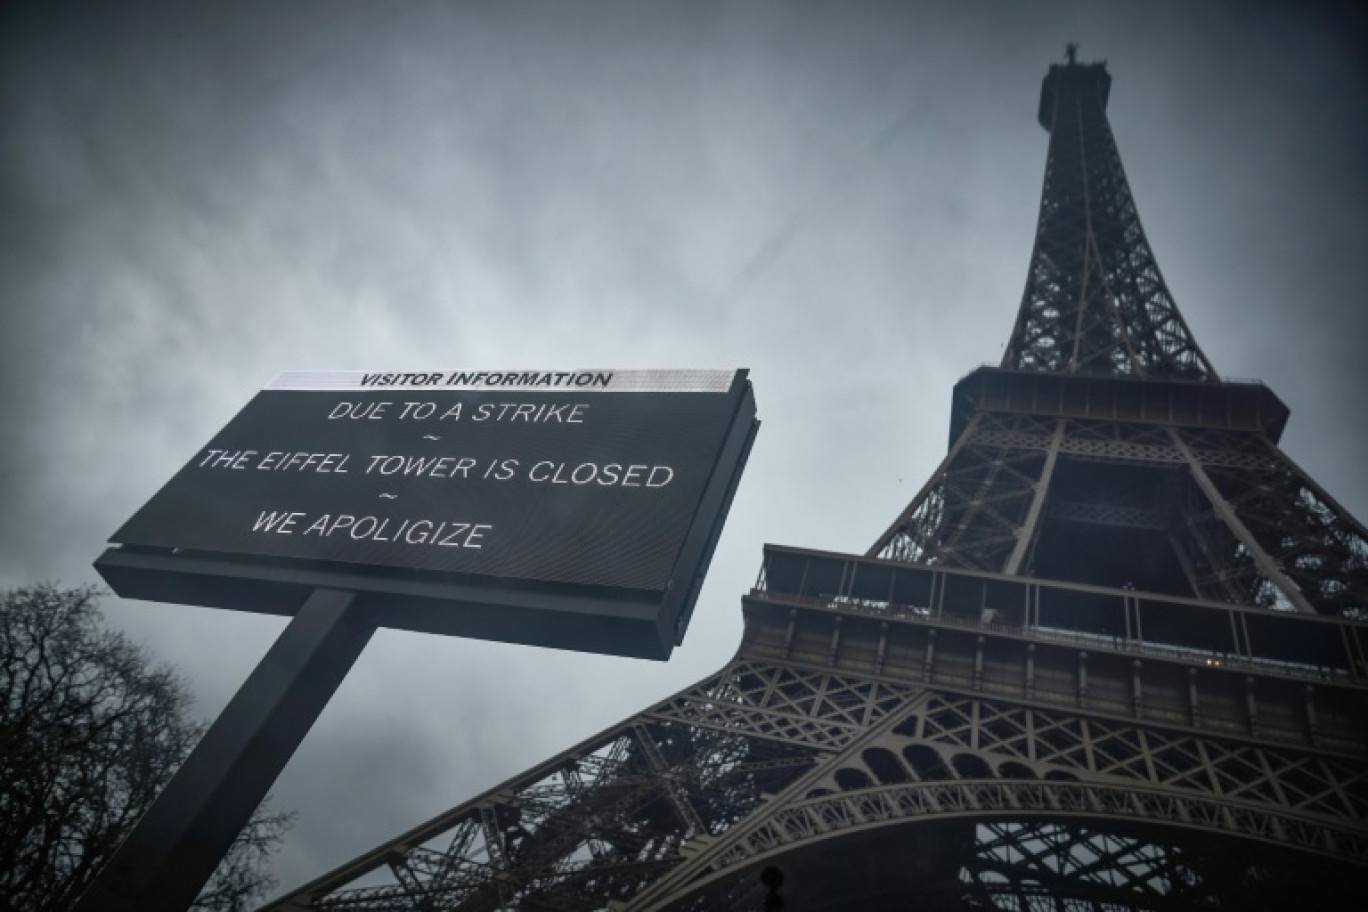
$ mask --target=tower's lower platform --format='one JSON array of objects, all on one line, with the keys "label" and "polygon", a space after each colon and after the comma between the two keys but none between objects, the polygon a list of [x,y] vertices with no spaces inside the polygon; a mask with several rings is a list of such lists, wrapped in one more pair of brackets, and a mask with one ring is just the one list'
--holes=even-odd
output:
[{"label": "tower's lower platform", "polygon": [[1368,878],[1368,746],[1364,722],[1366,624],[1157,595],[771,547],[759,585],[744,599],[747,625],[741,650],[722,671],[305,887],[270,907],[279,910],[749,910],[763,907],[760,871],[775,865],[783,872],[786,910],[925,909],[1277,909],[1314,897],[1322,906]]}]

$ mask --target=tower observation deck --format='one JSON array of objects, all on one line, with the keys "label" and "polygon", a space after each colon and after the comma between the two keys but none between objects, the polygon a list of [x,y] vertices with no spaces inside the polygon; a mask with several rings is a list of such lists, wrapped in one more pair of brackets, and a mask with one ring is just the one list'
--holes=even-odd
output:
[{"label": "tower observation deck", "polygon": [[1262,383],[1222,381],[1183,320],[1147,243],[1106,115],[1111,80],[1104,63],[1079,63],[1074,48],[1044,79],[1038,116],[1050,139],[1038,225],[1021,304],[1000,366],[976,369],[955,385],[948,453],[930,479],[864,555],[766,545],[757,585],[742,598],[746,629],[736,656],[717,673],[277,900],[270,910],[755,910],[775,907],[761,872],[778,868],[786,910],[1119,910],[1344,908],[1368,879],[1368,531],[1277,447],[1289,410]]}]

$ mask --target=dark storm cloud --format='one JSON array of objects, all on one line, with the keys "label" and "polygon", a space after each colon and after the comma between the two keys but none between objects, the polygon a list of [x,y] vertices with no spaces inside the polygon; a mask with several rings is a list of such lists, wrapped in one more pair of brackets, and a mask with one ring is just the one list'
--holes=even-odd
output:
[{"label": "dark storm cloud", "polygon": [[[752,583],[762,541],[861,552],[900,510],[944,455],[950,384],[977,364],[999,358],[1024,284],[1047,139],[1034,120],[1040,78],[1069,38],[1111,63],[1113,123],[1149,236],[1180,307],[1221,373],[1263,376],[1294,410],[1286,449],[1359,515],[1368,505],[1362,474],[1365,312],[1365,79],[1356,24],[1262,5],[947,4],[315,3],[12,5],[0,30],[1,403],[11,430],[0,453],[0,581],[85,580],[106,536],[277,371],[297,368],[600,366],[750,366],[764,425],[686,643],[668,666],[381,631],[278,783],[278,804],[302,813],[277,866],[286,885],[298,884],[717,668],[735,649],[740,629],[736,597]],[[111,601],[107,613],[193,677],[205,714],[219,709],[283,625],[278,618]]]}]

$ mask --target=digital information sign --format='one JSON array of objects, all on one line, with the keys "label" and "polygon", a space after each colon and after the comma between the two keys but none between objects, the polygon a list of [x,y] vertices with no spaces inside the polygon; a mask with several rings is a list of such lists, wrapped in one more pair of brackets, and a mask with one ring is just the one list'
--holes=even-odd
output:
[{"label": "digital information sign", "polygon": [[747,372],[686,370],[461,371],[284,373],[250,402],[116,533],[95,567],[122,596],[289,614],[312,588],[344,589],[363,595],[383,626],[663,659],[682,636],[758,425]]}]

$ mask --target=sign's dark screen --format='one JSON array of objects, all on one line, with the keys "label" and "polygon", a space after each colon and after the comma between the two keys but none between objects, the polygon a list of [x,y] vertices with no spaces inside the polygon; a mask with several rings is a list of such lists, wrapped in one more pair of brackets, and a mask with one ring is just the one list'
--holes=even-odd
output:
[{"label": "sign's dark screen", "polygon": [[618,393],[367,390],[268,390],[260,393],[112,538],[118,543],[211,552],[288,557],[533,580],[664,590],[737,407],[735,395],[711,393]]}]

